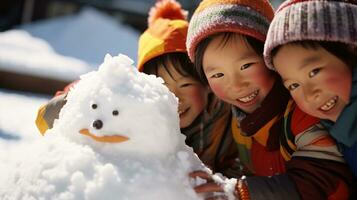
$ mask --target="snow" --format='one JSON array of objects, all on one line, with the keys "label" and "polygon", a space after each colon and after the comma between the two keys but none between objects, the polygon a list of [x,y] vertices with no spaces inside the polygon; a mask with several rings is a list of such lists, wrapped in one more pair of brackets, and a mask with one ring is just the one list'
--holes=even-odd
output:
[{"label": "snow", "polygon": [[130,27],[121,23],[116,19],[94,8],[88,7],[84,7],[78,14],[50,19],[23,26],[19,28],[28,32],[35,37],[41,38],[49,43],[58,54],[75,57],[88,63],[95,67],[102,63],[102,60],[106,53],[113,55],[117,55],[123,53],[136,61],[139,33]]},{"label": "snow", "polygon": [[[196,181],[188,179],[188,173],[194,170],[201,169],[206,170],[191,149],[184,144],[184,136],[180,133],[177,109],[177,99],[163,84],[163,79],[138,72],[129,58],[123,55],[112,57],[107,55],[104,62],[97,71],[91,72],[82,76],[79,82],[68,94],[68,102],[61,111],[59,119],[55,121],[54,128],[46,132],[43,137],[34,130],[34,119],[38,106],[48,99],[39,97],[31,98],[25,96],[0,93],[0,99],[7,103],[0,108],[10,115],[1,117],[1,125],[7,135],[16,135],[17,139],[0,138],[0,151],[7,154],[0,154],[0,199],[137,199],[203,199],[194,192],[193,187]],[[23,122],[19,128],[19,121],[9,124],[9,117]],[[102,126],[92,126],[95,120],[102,120]],[[90,135],[80,134],[83,129],[89,130]],[[23,109],[24,113],[17,113],[17,109]],[[113,115],[113,110],[117,110],[119,115]],[[104,142],[97,138],[108,139]],[[122,140],[110,140],[118,137]]]},{"label": "snow", "polygon": [[32,94],[24,93],[18,94],[7,91],[0,90],[0,108],[1,112],[0,117],[0,144],[1,146],[9,144],[16,144],[20,143],[24,141],[31,141],[36,138],[41,137],[35,125],[35,120],[38,108],[43,104],[49,100],[49,97],[43,96],[36,96]]},{"label": "snow", "polygon": [[128,55],[135,59],[137,55],[137,46],[139,33],[131,28],[120,23],[113,18],[93,8],[85,8],[77,14],[46,20],[21,26],[16,29],[3,32],[0,33],[0,69],[3,70],[23,74],[32,75],[59,80],[69,81],[73,81],[78,79],[80,75],[93,70],[102,62],[102,59],[107,52],[115,56],[120,52]]},{"label": "snow", "polygon": [[33,37],[24,31],[18,30],[11,30],[6,32],[0,33],[0,69],[17,73],[63,80],[68,81],[72,81],[78,79],[79,75],[89,71],[91,68],[88,64],[81,60],[74,58],[61,55],[55,52],[51,46],[48,43],[41,39]]}]

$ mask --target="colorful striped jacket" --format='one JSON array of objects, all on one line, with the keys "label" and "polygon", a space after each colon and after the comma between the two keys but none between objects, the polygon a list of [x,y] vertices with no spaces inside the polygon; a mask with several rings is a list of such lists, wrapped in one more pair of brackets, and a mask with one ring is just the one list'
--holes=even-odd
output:
[{"label": "colorful striped jacket", "polygon": [[[318,119],[307,115],[298,108],[291,99],[287,105],[285,112],[272,118],[269,122],[253,135],[248,137],[242,135],[240,127],[240,122],[242,119],[240,112],[237,108],[233,108],[236,117],[232,122],[233,135],[238,146],[241,161],[256,176],[248,177],[242,182],[246,185],[249,198],[258,200],[263,199],[315,199],[348,199],[351,192],[352,184],[352,175],[344,161],[342,156],[337,147],[335,142],[319,123]],[[271,137],[270,131],[276,124],[280,124],[281,129],[280,135]],[[272,146],[267,142],[278,144]],[[237,187],[237,193],[242,189]]]}]

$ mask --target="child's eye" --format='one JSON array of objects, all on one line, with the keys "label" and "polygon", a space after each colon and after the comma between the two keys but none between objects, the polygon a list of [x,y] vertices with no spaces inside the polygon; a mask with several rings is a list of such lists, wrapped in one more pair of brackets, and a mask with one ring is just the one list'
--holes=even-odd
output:
[{"label": "child's eye", "polygon": [[217,73],[213,75],[212,74],[211,78],[219,78],[225,75],[222,73]]},{"label": "child's eye", "polygon": [[181,88],[186,87],[188,87],[192,85],[192,83],[184,83],[186,84],[181,84],[180,86]]},{"label": "child's eye", "polygon": [[246,64],[245,64],[241,66],[241,70],[244,70],[250,67],[253,63],[248,63]]},{"label": "child's eye", "polygon": [[318,74],[321,69],[322,68],[317,68],[313,69],[313,70],[309,72],[309,77],[311,78]]},{"label": "child's eye", "polygon": [[299,84],[297,83],[292,83],[294,84],[290,84],[287,88],[289,91],[293,91],[294,90],[298,87],[299,87]]}]

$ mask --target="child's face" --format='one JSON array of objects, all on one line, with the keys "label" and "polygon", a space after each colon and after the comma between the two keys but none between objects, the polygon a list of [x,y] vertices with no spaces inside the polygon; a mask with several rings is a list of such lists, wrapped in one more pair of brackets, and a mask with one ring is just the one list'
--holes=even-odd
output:
[{"label": "child's face", "polygon": [[285,86],[290,92],[293,98],[301,109],[305,112],[313,116],[323,119],[327,119],[335,121],[345,106],[349,101],[352,81],[351,71],[347,65],[335,56],[324,49],[320,47],[316,49],[305,48],[300,45],[286,45],[281,47],[273,60],[274,65],[279,74],[281,75]]},{"label": "child's face", "polygon": [[165,84],[169,89],[172,92],[178,97],[179,101],[180,128],[184,128],[190,125],[201,113],[205,108],[207,104],[208,88],[203,86],[201,83],[190,76],[183,76],[174,68],[172,63],[169,63],[169,65],[165,67],[161,66],[158,67],[158,76],[162,78],[165,82]]},{"label": "child's face", "polygon": [[274,83],[274,79],[272,74],[265,66],[262,56],[257,54],[249,45],[241,35],[237,34],[232,39],[231,37],[223,47],[222,42],[223,36],[215,37],[209,44],[203,55],[203,70],[210,86],[212,91],[222,100],[228,103],[236,106],[247,113],[251,113],[258,108],[266,96],[270,91]]}]

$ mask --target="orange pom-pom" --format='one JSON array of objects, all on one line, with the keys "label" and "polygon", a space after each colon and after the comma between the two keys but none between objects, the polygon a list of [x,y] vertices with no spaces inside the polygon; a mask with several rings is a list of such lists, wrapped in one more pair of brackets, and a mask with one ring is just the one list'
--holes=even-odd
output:
[{"label": "orange pom-pom", "polygon": [[177,1],[173,0],[159,0],[155,5],[155,6],[150,9],[149,14],[148,21],[149,27],[156,19],[160,18],[171,19],[171,20],[178,19],[186,20],[187,18],[187,14],[188,12],[182,9],[180,4]]}]

